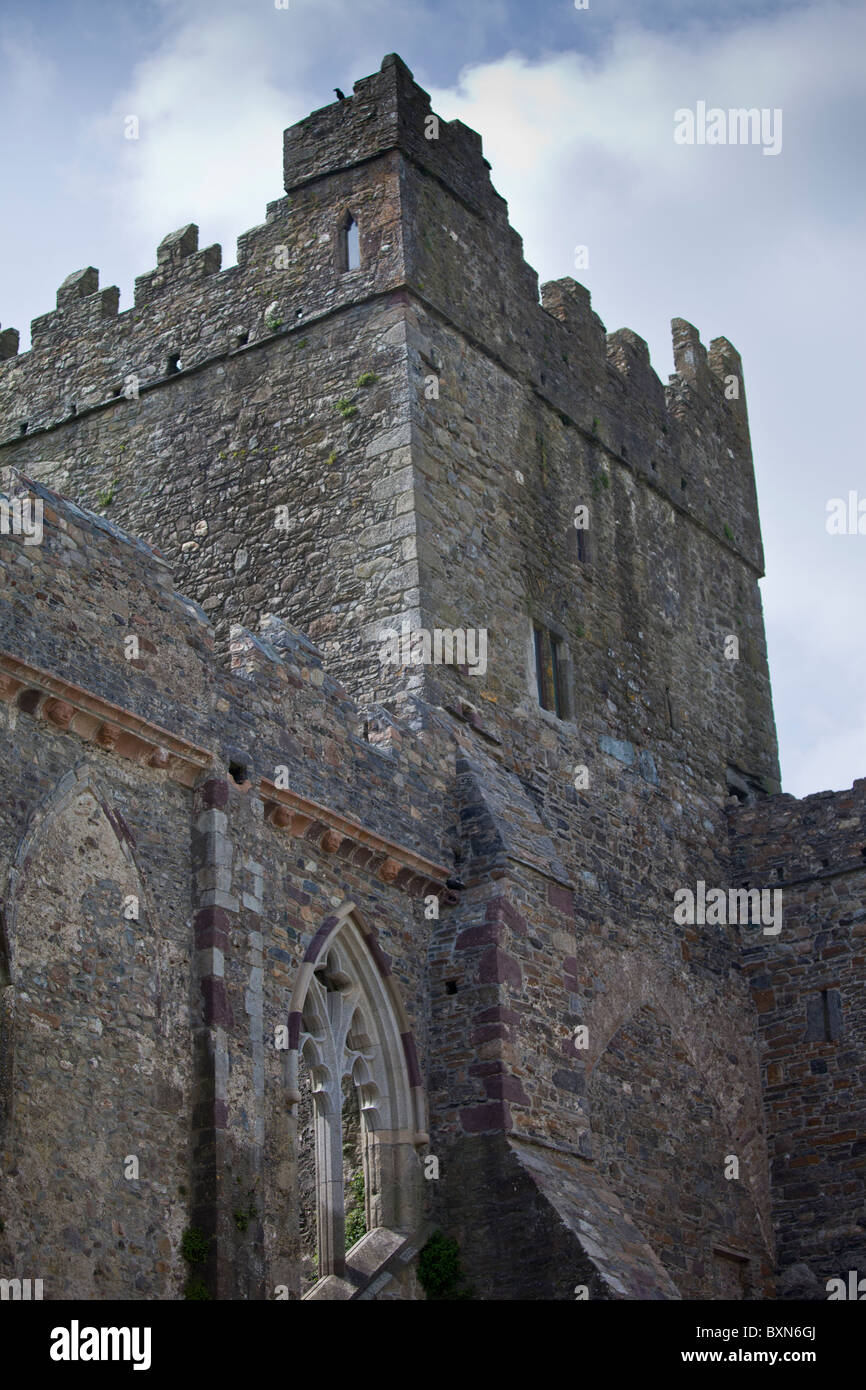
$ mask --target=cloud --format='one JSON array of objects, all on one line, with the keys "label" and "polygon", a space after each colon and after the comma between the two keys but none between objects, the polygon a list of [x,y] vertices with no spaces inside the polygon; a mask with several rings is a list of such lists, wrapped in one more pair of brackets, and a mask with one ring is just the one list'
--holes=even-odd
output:
[{"label": "cloud", "polygon": [[[281,130],[304,113],[300,94],[291,104],[271,78],[262,40],[239,45],[238,18],[217,16],[212,24],[187,26],[177,37],[170,52],[158,54],[138,66],[129,89],[116,99],[110,112],[93,124],[93,137],[102,151],[102,162],[114,172],[114,217],[125,222],[138,242],[147,239],[151,250],[164,234],[190,220],[201,223],[211,241],[215,234],[227,237],[227,260],[232,261],[239,209],[260,209],[255,220],[263,220],[265,202],[281,193]],[[125,139],[125,118],[133,114],[138,120],[138,139]]]}]

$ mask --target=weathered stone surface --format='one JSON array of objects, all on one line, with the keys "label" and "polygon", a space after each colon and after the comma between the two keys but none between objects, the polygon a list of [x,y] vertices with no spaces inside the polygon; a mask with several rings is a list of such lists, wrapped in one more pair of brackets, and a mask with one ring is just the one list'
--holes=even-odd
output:
[{"label": "weathered stone surface", "polygon": [[866,951],[866,779],[859,779],[849,791],[816,794],[799,801],[783,795],[729,812],[735,853],[735,881],[771,884],[783,893],[783,927],[777,938],[747,929],[741,931],[744,973],[756,998],[779,1263],[784,1279],[779,1291],[786,1297],[816,1297],[815,1290],[804,1292],[803,1266],[826,1298],[826,1282],[866,1265],[866,1242],[861,1199],[866,1157],[866,1003],[863,986]]},{"label": "weathered stone surface", "polygon": [[[177,1298],[192,1274],[217,1298],[418,1298],[417,1251],[435,1224],[456,1237],[476,1297],[716,1298],[770,1295],[777,1252],[785,1294],[863,1265],[863,786],[798,802],[781,796],[758,580],[763,566],[741,363],[733,346],[674,319],[675,376],[662,388],[641,339],[625,328],[607,336],[584,288],[567,278],[538,289],[474,133],[455,120],[431,137],[429,99],[393,54],[379,72],[285,133],[285,190],[224,272],[191,223],[166,237],[125,313],[92,267],[68,277],[22,355],[14,329],[0,333],[0,465],[14,465],[2,503],[34,499],[45,508],[41,543],[0,535],[0,731],[8,793],[0,802],[0,1275],[45,1278],[45,1296]],[[348,1075],[358,1093],[366,1236],[344,1255],[338,1129],[327,1175],[315,1169],[315,1127]],[[696,885],[785,887],[783,932],[677,921],[674,893]],[[448,635],[452,658],[427,664],[382,655],[404,628]],[[540,707],[535,633],[558,645],[556,710]],[[361,267],[346,269],[342,236],[350,215],[360,227]],[[200,1265],[184,1264],[180,1235],[191,1226],[205,1246]],[[468,657],[483,631],[485,661]]]}]

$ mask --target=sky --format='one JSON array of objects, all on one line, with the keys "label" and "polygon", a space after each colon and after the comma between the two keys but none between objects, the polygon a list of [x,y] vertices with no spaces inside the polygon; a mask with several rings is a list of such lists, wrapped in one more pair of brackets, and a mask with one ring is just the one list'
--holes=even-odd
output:
[{"label": "sky", "polygon": [[[444,119],[459,118],[481,133],[495,184],[541,281],[571,274],[586,285],[608,330],[629,327],[645,338],[662,381],[673,369],[669,323],[676,315],[696,324],[704,342],[726,335],[743,357],[767,569],[762,588],[784,789],[796,795],[847,787],[866,772],[866,647],[862,606],[866,568],[866,535],[827,533],[828,502],[854,493],[866,503],[864,455],[864,151],[866,147],[866,5],[850,0],[591,0],[579,10],[573,0],[289,0],[285,9],[267,0],[4,0],[0,15],[0,324],[19,328],[26,348],[30,320],[54,306],[57,287],[70,271],[95,264],[102,286],[120,285],[122,310],[132,305],[133,279],[155,265],[155,247],[166,233],[194,220],[203,245],[222,243],[224,266],[235,262],[237,235],[263,221],[266,203],[281,196],[282,130],[378,69],[385,53],[399,52]],[[759,145],[677,144],[673,113],[698,104],[781,110],[781,150],[768,156]],[[124,138],[129,115],[138,117],[139,139]],[[587,247],[588,265],[575,269],[574,247]]]}]

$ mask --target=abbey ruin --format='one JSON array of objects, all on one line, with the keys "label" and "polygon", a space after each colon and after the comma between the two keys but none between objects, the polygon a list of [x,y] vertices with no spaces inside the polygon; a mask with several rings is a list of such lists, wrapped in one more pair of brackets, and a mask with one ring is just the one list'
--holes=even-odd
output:
[{"label": "abbey ruin", "polygon": [[[864,999],[866,782],[797,800],[781,792],[759,585],[763,561],[741,360],[731,344],[673,319],[674,376],[663,387],[634,331],[608,332],[572,278],[538,286],[473,130],[437,118],[406,66],[393,54],[352,92],[285,131],[285,193],[241,240],[232,267],[188,225],[164,239],[128,310],[90,267],[69,275],[21,354],[15,329],[0,330],[0,453],[5,524],[0,535],[0,723],[5,771],[0,836],[0,1279],[41,1280],[44,1299],[417,1299],[431,1293],[422,1254],[435,1239],[460,1253],[460,1293],[484,1300],[826,1298],[826,1282],[866,1268]],[[743,907],[779,890],[780,917],[712,912],[711,889]],[[40,527],[21,526],[25,498]]]}]

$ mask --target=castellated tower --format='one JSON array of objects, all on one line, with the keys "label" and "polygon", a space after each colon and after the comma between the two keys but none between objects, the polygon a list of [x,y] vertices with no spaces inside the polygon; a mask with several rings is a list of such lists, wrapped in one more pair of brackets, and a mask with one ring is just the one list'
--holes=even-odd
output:
[{"label": "castellated tower", "polygon": [[[48,1297],[405,1298],[424,1296],[418,1253],[437,1230],[455,1241],[477,1298],[729,1298],[811,1293],[862,1252],[862,1159],[852,1110],[864,1067],[858,896],[863,886],[864,786],[800,803],[781,795],[760,596],[763,563],[742,368],[732,344],[673,320],[675,374],[663,388],[636,333],[606,332],[583,287],[568,278],[538,288],[473,130],[441,120],[395,54],[352,93],[285,131],[285,194],[238,244],[238,264],[226,270],[190,224],[165,238],[125,313],[91,267],[68,277],[20,356],[14,329],[0,332],[0,462],[9,469],[7,505],[27,494],[45,507],[42,543],[3,534],[0,603],[0,729],[18,785],[0,812],[1,1161],[7,1178],[0,1276],[44,1278]],[[784,923],[678,921],[675,894],[696,887],[785,889]],[[58,1201],[45,1200],[61,1103],[67,1162]],[[58,1051],[70,1084],[63,1103],[44,1059]]]}]

